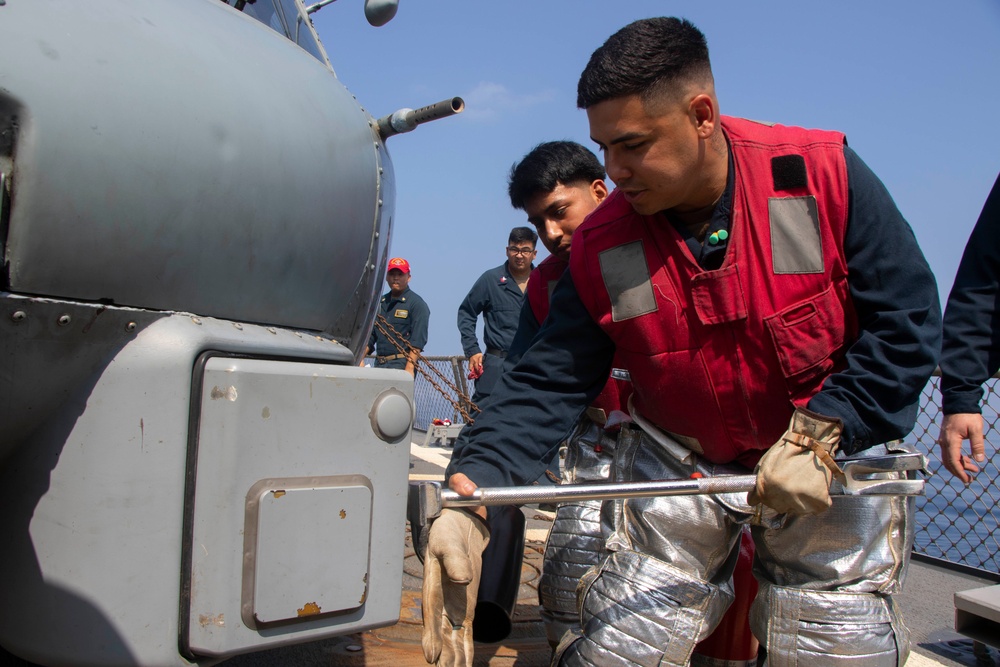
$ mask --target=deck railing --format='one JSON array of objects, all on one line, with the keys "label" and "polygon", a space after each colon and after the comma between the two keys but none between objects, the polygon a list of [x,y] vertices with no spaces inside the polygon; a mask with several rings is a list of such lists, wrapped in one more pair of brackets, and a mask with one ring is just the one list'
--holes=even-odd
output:
[{"label": "deck railing", "polygon": [[[936,373],[922,393],[916,427],[906,440],[928,456],[930,476],[927,480],[926,495],[916,500],[916,534],[913,552],[915,557],[967,570],[978,575],[1000,580],[1000,478],[996,454],[1000,436],[997,430],[1000,419],[1000,380],[995,377],[987,383],[983,412],[986,426],[986,461],[968,488],[943,467],[936,441],[941,421],[940,406],[939,377]],[[446,388],[447,398],[419,374],[415,383],[416,429],[426,430],[433,419],[448,419],[455,423],[464,421],[453,405],[461,399],[453,390]],[[466,393],[471,393],[471,383],[466,379],[467,365],[463,356],[438,356],[425,358],[457,387]]]}]

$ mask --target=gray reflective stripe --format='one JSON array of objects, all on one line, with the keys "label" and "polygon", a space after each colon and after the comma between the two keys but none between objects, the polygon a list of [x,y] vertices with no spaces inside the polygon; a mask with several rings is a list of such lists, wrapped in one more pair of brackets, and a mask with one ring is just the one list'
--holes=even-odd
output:
[{"label": "gray reflective stripe", "polygon": [[626,369],[618,368],[612,368],[610,376],[613,379],[623,381],[631,382],[630,372]]},{"label": "gray reflective stripe", "polygon": [[822,240],[820,234],[816,198],[810,195],[802,197],[770,198],[768,203],[770,224],[773,268],[776,274],[823,273],[823,257]]},{"label": "gray reflective stripe", "polygon": [[611,301],[613,321],[621,321],[637,317],[658,310],[651,282],[650,273],[647,265],[642,241],[635,241],[599,252],[599,258],[603,280]]}]

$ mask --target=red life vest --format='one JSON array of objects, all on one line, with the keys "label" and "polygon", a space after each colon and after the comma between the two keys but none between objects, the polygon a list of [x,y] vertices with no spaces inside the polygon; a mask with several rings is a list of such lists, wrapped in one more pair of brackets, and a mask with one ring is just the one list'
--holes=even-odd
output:
[{"label": "red life vest", "polygon": [[539,324],[543,323],[549,312],[550,297],[555,285],[568,266],[567,263],[554,255],[550,255],[534,269],[529,278],[526,294],[533,314]]},{"label": "red life vest", "polygon": [[[568,264],[552,254],[534,269],[529,279],[526,295],[535,318],[541,324],[548,315],[552,290],[568,266]],[[631,391],[630,383],[624,380],[612,378],[608,379],[606,385],[590,406],[589,414],[596,418],[599,414],[603,413],[603,419],[594,419],[600,423],[604,422],[613,410],[618,410],[628,415],[627,401]]]},{"label": "red life vest", "polygon": [[642,415],[709,460],[719,463],[737,461],[751,467],[785,430],[795,406],[804,406],[830,375],[843,367],[846,350],[857,335],[857,317],[849,293],[847,264],[843,247],[848,211],[848,188],[842,133],[761,124],[723,116],[722,127],[728,137],[735,170],[728,246],[722,267],[708,272],[699,266],[682,237],[664,215],[639,216],[616,190],[575,232],[569,264],[579,296],[594,319],[616,343],[618,360],[631,372],[634,404]]}]

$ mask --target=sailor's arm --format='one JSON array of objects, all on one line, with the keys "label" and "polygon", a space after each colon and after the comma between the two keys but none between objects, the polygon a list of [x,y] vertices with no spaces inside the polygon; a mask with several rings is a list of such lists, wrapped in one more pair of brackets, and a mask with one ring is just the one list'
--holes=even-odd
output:
[{"label": "sailor's arm", "polygon": [[479,314],[485,309],[488,292],[484,283],[485,274],[477,280],[459,306],[457,313],[457,326],[459,330],[463,352],[470,361],[470,367],[472,357],[477,356],[481,357],[482,353],[477,336],[476,327]]},{"label": "sailor's arm", "polygon": [[941,338],[941,313],[935,280],[913,233],[883,184],[852,150],[845,146],[849,189],[849,213],[845,244],[849,274],[849,287],[858,318],[859,334],[845,355],[846,367],[826,380],[821,391],[810,400],[808,407],[813,412],[843,421],[840,448],[849,454],[907,435],[914,425],[918,399],[938,361]]},{"label": "sailor's arm", "polygon": [[430,310],[426,302],[420,296],[415,297],[410,316],[412,320],[407,353],[407,361],[404,370],[414,376],[417,360],[428,342]]},{"label": "sailor's arm", "polygon": [[[1000,328],[994,325],[998,314],[997,300],[1000,295],[1000,177],[998,177],[988,197],[965,248],[947,304],[944,317],[941,363],[941,385],[943,421],[938,441],[945,467],[966,484],[971,482],[971,475],[980,471],[975,462],[983,463],[986,459],[983,434],[984,424],[982,414],[983,383],[995,374],[1000,366]],[[962,442],[969,440],[971,457],[962,453]]]},{"label": "sailor's arm", "polygon": [[447,477],[460,473],[479,486],[506,486],[531,483],[541,475],[559,444],[569,432],[582,412],[600,392],[608,377],[614,355],[614,344],[589,315],[577,293],[568,271],[560,281],[553,294],[550,314],[517,364],[502,375],[487,405],[476,419],[461,447],[457,442],[453,457],[446,473]]}]

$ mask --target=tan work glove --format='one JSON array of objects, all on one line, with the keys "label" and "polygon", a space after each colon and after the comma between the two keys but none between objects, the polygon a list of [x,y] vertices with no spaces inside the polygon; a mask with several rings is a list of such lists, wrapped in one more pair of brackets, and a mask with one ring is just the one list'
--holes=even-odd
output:
[{"label": "tan work glove", "polygon": [[422,643],[425,660],[440,667],[472,667],[474,649],[472,628],[481,574],[482,554],[489,541],[489,530],[485,521],[469,512],[452,509],[443,509],[440,516],[431,523],[424,563],[424,574],[422,594],[422,610],[423,622]]},{"label": "tan work glove", "polygon": [[779,512],[799,515],[818,514],[829,508],[831,504],[829,489],[833,476],[843,483],[845,475],[833,458],[838,446],[842,429],[842,421],[799,408],[793,414],[787,431],[761,458],[756,468],[756,488],[747,495],[749,505],[765,504]]}]

